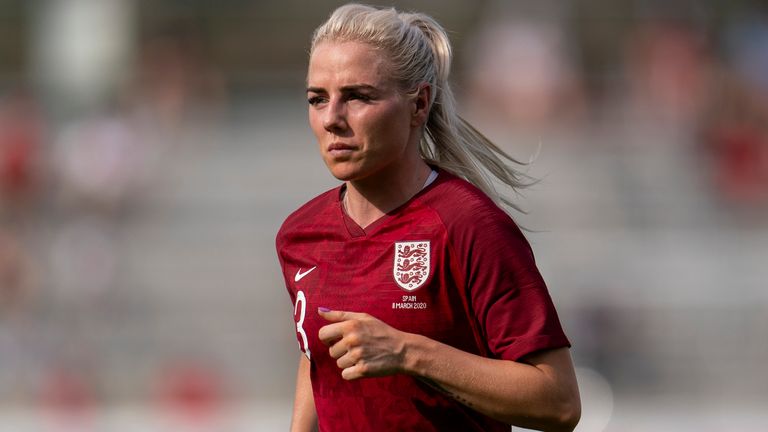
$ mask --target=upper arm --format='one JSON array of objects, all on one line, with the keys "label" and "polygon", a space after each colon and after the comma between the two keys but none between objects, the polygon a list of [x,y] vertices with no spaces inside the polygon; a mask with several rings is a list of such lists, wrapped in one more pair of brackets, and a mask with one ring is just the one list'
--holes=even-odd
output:
[{"label": "upper arm", "polygon": [[465,222],[455,225],[451,238],[456,250],[456,255],[468,293],[472,311],[491,355],[496,358],[516,361],[527,354],[543,350],[570,346],[559,321],[555,308],[544,281],[538,270],[529,244],[514,222],[498,208],[481,208],[476,213],[472,223]]}]

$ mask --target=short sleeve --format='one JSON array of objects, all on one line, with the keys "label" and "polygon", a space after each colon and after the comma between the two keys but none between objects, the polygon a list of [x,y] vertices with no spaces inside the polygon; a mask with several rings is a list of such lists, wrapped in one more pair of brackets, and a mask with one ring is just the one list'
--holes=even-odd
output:
[{"label": "short sleeve", "polygon": [[285,271],[285,259],[283,253],[283,249],[285,245],[285,240],[282,229],[277,234],[275,243],[278,261],[283,277],[285,287],[289,295],[292,307],[296,305],[296,293],[289,282],[288,276]]},{"label": "short sleeve", "polygon": [[472,213],[472,223],[457,224],[453,234],[455,251],[466,287],[472,311],[491,357],[516,361],[527,354],[541,350],[571,346],[563,331],[553,303],[545,284],[536,266],[531,248],[518,227],[506,213],[494,206]]}]

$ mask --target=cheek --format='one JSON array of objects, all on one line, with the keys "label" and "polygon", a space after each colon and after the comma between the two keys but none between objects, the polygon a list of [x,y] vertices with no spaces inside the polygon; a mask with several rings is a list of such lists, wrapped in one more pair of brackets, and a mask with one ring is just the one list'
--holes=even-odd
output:
[{"label": "cheek", "polygon": [[308,119],[310,127],[315,135],[318,139],[323,133],[325,131],[322,125],[322,123],[317,112],[310,107],[308,114]]},{"label": "cheek", "polygon": [[401,118],[399,116],[390,118],[387,122],[380,124],[377,133],[381,140],[386,146],[386,150],[395,154],[399,154],[403,152],[408,145],[409,137],[409,128],[407,122],[403,122]]},{"label": "cheek", "polygon": [[361,125],[364,125],[367,132],[368,137],[380,145],[384,144],[390,147],[398,147],[407,143],[409,131],[409,118],[405,115],[403,109],[391,108],[361,118]]}]

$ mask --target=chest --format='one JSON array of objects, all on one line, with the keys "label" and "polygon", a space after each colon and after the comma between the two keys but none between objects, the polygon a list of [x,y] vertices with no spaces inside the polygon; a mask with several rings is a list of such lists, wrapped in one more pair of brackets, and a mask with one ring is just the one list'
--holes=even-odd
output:
[{"label": "chest", "polygon": [[[327,323],[316,313],[319,307],[345,311],[367,313],[402,331],[421,334],[436,340],[448,341],[456,336],[457,323],[465,323],[468,306],[451,258],[448,240],[441,230],[421,229],[410,232],[406,235],[381,235],[374,238],[349,239],[336,241],[313,242],[291,248],[285,252],[284,269],[286,279],[296,298],[294,314],[300,346],[314,352],[324,350],[317,337],[318,330]],[[460,333],[465,325],[459,325]]]}]

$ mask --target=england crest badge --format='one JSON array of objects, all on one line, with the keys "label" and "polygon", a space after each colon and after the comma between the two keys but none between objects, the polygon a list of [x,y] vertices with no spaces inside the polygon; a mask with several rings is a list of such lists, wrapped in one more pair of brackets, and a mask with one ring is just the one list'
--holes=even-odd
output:
[{"label": "england crest badge", "polygon": [[393,275],[396,282],[401,288],[407,291],[411,291],[415,290],[424,284],[428,278],[430,270],[430,241],[415,241],[413,242],[395,242],[395,249],[393,271]]}]

